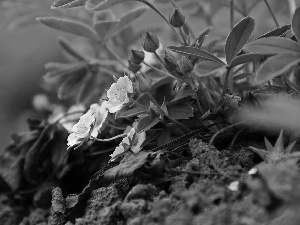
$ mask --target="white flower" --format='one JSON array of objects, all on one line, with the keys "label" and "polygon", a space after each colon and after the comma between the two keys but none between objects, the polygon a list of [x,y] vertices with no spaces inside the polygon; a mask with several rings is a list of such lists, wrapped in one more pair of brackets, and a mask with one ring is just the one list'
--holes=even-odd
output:
[{"label": "white flower", "polygon": [[87,113],[81,116],[79,122],[73,126],[72,131],[68,138],[68,146],[71,147],[80,143],[87,138],[94,137],[95,139],[98,135],[105,121],[108,114],[108,112],[106,108],[106,102],[102,102],[101,106],[97,104],[92,104],[89,109]]},{"label": "white flower", "polygon": [[135,128],[131,128],[126,137],[124,137],[122,141],[118,147],[116,147],[115,151],[110,155],[111,157],[111,161],[114,161],[118,155],[119,155],[125,152],[128,148],[129,147],[131,147],[131,151],[135,152],[133,153],[137,153],[141,150],[141,146],[144,141],[146,137],[146,133],[145,132],[137,133]]},{"label": "white flower", "polygon": [[230,183],[228,187],[229,190],[233,192],[235,192],[239,190],[239,183],[241,182],[237,181],[234,181]]},{"label": "white flower", "polygon": [[128,96],[128,93],[133,93],[133,87],[132,83],[127,76],[123,76],[125,77],[120,77],[117,82],[118,83],[113,83],[110,88],[107,92],[107,96],[109,100],[107,102],[107,109],[108,109],[110,113],[114,113],[118,111],[122,108],[124,104],[128,103],[130,100]]}]

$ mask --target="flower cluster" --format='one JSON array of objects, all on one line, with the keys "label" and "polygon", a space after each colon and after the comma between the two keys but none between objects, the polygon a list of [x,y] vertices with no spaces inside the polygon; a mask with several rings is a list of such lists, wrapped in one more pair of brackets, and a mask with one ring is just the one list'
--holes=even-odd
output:
[{"label": "flower cluster", "polygon": [[106,108],[106,102],[102,102],[101,106],[98,104],[92,104],[86,114],[82,115],[80,118],[79,122],[74,125],[72,129],[72,133],[69,135],[68,140],[68,146],[71,147],[79,144],[83,141],[91,137],[92,137],[96,138],[106,119],[108,114],[108,112]]},{"label": "flower cluster", "polygon": [[[116,82],[112,84],[110,88],[107,92],[107,100],[103,101],[101,105],[97,104],[92,104],[86,114],[81,116],[78,123],[73,126],[72,131],[68,138],[68,144],[69,148],[75,145],[79,145],[84,141],[90,138],[97,138],[98,134],[100,133],[103,126],[109,113],[115,113],[119,111],[124,105],[130,102],[129,94],[133,94],[133,87],[132,83],[128,77],[124,76],[119,78]],[[146,136],[145,132],[138,134],[135,132],[135,128],[131,128],[131,130],[126,132],[127,134],[111,156],[113,158],[118,155],[122,153],[131,146],[131,150],[136,153],[140,151],[140,147],[144,140]]]}]

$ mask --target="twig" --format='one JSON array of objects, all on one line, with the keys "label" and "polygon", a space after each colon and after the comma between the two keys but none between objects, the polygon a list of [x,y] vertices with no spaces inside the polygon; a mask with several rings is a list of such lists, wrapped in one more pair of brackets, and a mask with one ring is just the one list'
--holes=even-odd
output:
[{"label": "twig", "polygon": [[274,21],[277,27],[280,27],[278,20],[276,18],[274,13],[267,0],[264,0],[265,3]]}]

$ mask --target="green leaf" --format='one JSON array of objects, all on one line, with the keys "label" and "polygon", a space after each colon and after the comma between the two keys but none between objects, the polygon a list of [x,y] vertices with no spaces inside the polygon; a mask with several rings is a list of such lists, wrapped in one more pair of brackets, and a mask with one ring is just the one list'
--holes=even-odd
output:
[{"label": "green leaf", "polygon": [[161,146],[168,143],[170,140],[170,128],[165,128],[161,133],[157,139],[157,146]]},{"label": "green leaf", "polygon": [[108,41],[113,35],[114,33],[117,29],[120,22],[119,20],[116,20],[112,21],[99,21],[93,25],[94,28],[97,33],[98,37],[99,40],[104,43]]},{"label": "green leaf", "polygon": [[193,108],[189,105],[185,103],[175,103],[177,104],[173,104],[169,107],[168,108],[168,114],[171,118],[176,119],[188,119],[188,118],[193,116]]},{"label": "green leaf", "polygon": [[284,72],[289,69],[293,66],[300,62],[300,55],[280,54],[275,56],[274,56],[267,60],[262,66],[258,72],[257,75],[256,79],[259,84],[262,84],[268,81],[269,81],[277,76],[282,74]]},{"label": "green leaf", "polygon": [[237,75],[233,77],[233,81],[238,81],[242,79],[246,78],[250,76],[254,76],[254,73],[248,72],[244,72],[246,73],[242,73]]},{"label": "green leaf", "polygon": [[75,20],[58,18],[52,17],[38,17],[40,18],[36,18],[36,20],[51,28],[70,33],[88,38],[92,40],[96,40],[96,42],[98,38],[96,32],[88,25],[80,21]]},{"label": "green leaf", "polygon": [[116,4],[127,1],[132,1],[130,0],[88,0],[85,5],[86,9],[91,10],[103,10],[107,9]]},{"label": "green leaf", "polygon": [[229,34],[227,38],[225,46],[225,50],[226,60],[229,65],[231,62],[238,54],[251,37],[254,30],[255,24],[255,20],[251,17],[247,17],[243,19],[237,24],[236,24]]},{"label": "green leaf", "polygon": [[214,73],[221,68],[225,68],[226,65],[223,63],[212,61],[203,61],[199,63],[194,67],[194,71],[196,72],[197,76],[202,77],[210,75]]},{"label": "green leaf", "polygon": [[222,65],[226,65],[224,62],[217,57],[210,53],[201,49],[196,48],[187,46],[178,46],[180,47],[173,46],[169,46],[168,48],[175,52],[189,56],[192,56],[196,58],[200,58],[206,60],[218,62],[224,64]]},{"label": "green leaf", "polygon": [[291,25],[289,24],[282,26],[275,29],[262,35],[255,39],[255,40],[258,39],[266,37],[271,37],[275,36],[276,37],[281,36],[287,33],[287,31],[289,31],[291,27]]},{"label": "green leaf", "polygon": [[148,130],[154,126],[160,121],[158,117],[146,116],[142,118],[138,121],[137,130],[138,133],[143,132]]},{"label": "green leaf", "polygon": [[51,9],[62,8],[72,8],[77,7],[84,6],[87,0],[57,0],[52,4]]},{"label": "green leaf", "polygon": [[287,38],[279,37],[266,37],[268,38],[264,38],[258,39],[245,45],[244,50],[244,51],[261,54],[300,54],[300,46],[298,43]]},{"label": "green leaf", "polygon": [[133,9],[129,11],[125,14],[123,15],[119,18],[120,22],[118,27],[114,34],[114,35],[116,34],[128,26],[135,20],[139,18],[139,17],[145,13],[148,8],[149,7],[143,6],[145,7],[140,7]]},{"label": "green leaf", "polygon": [[[138,115],[146,111],[145,110],[145,109],[135,104],[133,105],[125,105],[121,110],[116,113],[116,118],[126,118]],[[141,97],[140,95],[136,101],[142,105],[148,108],[150,104],[150,99],[147,94],[142,94]]]},{"label": "green leaf", "polygon": [[83,56],[75,49],[69,44],[68,40],[64,39],[66,38],[60,37],[58,38],[58,42],[63,49],[69,54],[75,58],[81,61],[85,60],[84,56]]},{"label": "green leaf", "polygon": [[229,66],[230,67],[232,68],[238,65],[246,63],[251,62],[254,60],[256,55],[252,53],[246,53],[248,54],[243,54],[236,57],[232,60]]},{"label": "green leaf", "polygon": [[297,8],[293,16],[292,21],[292,28],[295,35],[299,43],[300,39],[300,7],[298,8]]}]

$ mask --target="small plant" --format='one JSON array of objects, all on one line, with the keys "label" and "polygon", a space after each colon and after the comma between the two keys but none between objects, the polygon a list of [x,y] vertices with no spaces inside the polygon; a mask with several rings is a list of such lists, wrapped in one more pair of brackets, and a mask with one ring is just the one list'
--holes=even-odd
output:
[{"label": "small plant", "polygon": [[[265,99],[284,97],[299,104],[300,84],[300,7],[294,12],[291,24],[280,26],[267,0],[263,1],[233,1],[204,1],[131,0],[140,4],[122,15],[115,15],[113,6],[128,2],[129,0],[56,0],[51,8],[62,16],[39,17],[35,19],[47,27],[71,34],[67,37],[59,37],[58,42],[66,57],[65,62],[50,62],[46,64],[45,86],[50,90],[54,87],[57,91],[58,99],[63,100],[62,108],[71,108],[60,116],[53,109],[49,110],[46,120],[31,119],[28,123],[30,131],[25,134],[14,135],[14,143],[5,150],[0,162],[0,174],[13,191],[26,191],[56,184],[63,186],[66,194],[82,191],[79,195],[70,195],[64,200],[60,190],[55,189],[64,205],[62,215],[64,219],[73,220],[78,216],[72,214],[72,210],[82,210],[79,203],[85,202],[93,189],[117,179],[135,177],[155,184],[169,181],[170,177],[167,172],[179,170],[170,169],[184,163],[191,155],[181,148],[187,146],[190,138],[195,136],[209,142],[208,152],[210,163],[215,171],[227,179],[233,178],[216,165],[211,147],[217,136],[234,127],[238,128],[231,140],[230,149],[242,131],[246,130],[251,136],[253,127],[263,128],[268,116],[273,116],[274,112]],[[268,163],[276,162],[291,153],[295,141],[284,150],[283,141],[283,131],[281,131],[274,148],[265,137],[266,150],[248,147]],[[248,14],[258,4],[265,4],[277,27],[257,37],[253,35],[257,21]],[[213,16],[223,6],[228,7],[230,16],[230,29],[223,38],[211,39],[210,34]],[[165,22],[167,29],[159,23],[155,29],[145,28],[134,30],[132,24],[141,19],[150,8]],[[195,30],[189,20],[190,16],[184,10],[186,4],[202,11],[201,15],[207,24],[207,28],[201,31]],[[75,188],[69,182],[71,176],[76,186],[78,180],[83,180],[81,186]],[[169,18],[159,9],[168,4]],[[260,120],[250,115],[257,113],[267,116]],[[280,125],[280,129],[286,129],[291,118]],[[68,14],[69,8],[79,8],[78,13]],[[170,40],[162,40],[162,32],[170,36]],[[299,125],[293,129],[294,135],[299,131]],[[196,171],[180,171],[191,174]]]}]

